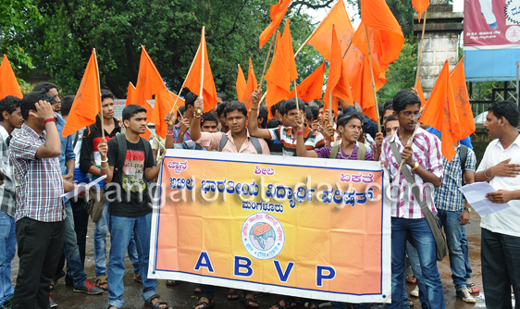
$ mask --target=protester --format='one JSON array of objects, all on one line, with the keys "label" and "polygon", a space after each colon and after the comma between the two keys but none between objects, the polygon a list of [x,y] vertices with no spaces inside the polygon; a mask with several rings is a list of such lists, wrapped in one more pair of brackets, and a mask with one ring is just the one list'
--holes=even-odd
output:
[{"label": "protester", "polygon": [[396,148],[404,162],[402,169],[409,168],[415,181],[422,193],[427,205],[433,213],[437,212],[433,202],[432,192],[424,189],[429,182],[436,187],[440,186],[443,173],[440,142],[438,138],[420,128],[416,128],[420,112],[420,98],[412,92],[407,90],[400,90],[393,99],[394,116],[399,122],[400,126],[396,133],[384,139],[380,159],[388,169],[392,186],[400,189],[400,195],[395,197],[395,190],[392,190],[391,218],[392,260],[392,302],[388,308],[399,308],[408,306],[408,300],[403,291],[404,287],[406,262],[405,257],[405,246],[408,232],[410,232],[415,242],[419,257],[422,273],[426,287],[425,296],[429,308],[444,308],[444,296],[441,281],[436,262],[436,249],[433,235],[417,200],[410,190],[412,184],[408,184],[403,174],[398,172],[401,161],[394,156],[391,145],[395,143]]},{"label": "protester", "polygon": [[[101,89],[101,106],[103,114],[103,120],[99,114],[96,118],[96,123],[85,129],[81,149],[80,168],[83,173],[90,173],[93,178],[101,177],[102,173],[100,168],[101,164],[101,158],[98,147],[103,137],[107,140],[114,138],[117,134],[121,133],[121,128],[118,121],[114,118],[114,96],[109,90]],[[108,290],[107,279],[107,273],[106,236],[109,230],[109,223],[108,202],[105,198],[103,181],[90,190],[90,197],[94,202],[91,213],[92,221],[95,222],[94,239],[94,258],[96,267],[95,276],[96,274],[95,282],[96,286],[104,290]],[[138,282],[142,282],[141,276],[139,271],[140,267],[137,255],[137,249],[133,236],[128,247],[128,254],[134,268],[134,280]]]},{"label": "protester", "polygon": [[147,306],[158,308],[169,308],[168,304],[160,301],[160,296],[156,294],[157,280],[148,278],[151,224],[152,211],[150,193],[147,182],[156,178],[161,166],[155,165],[150,144],[138,135],[145,133],[147,126],[146,108],[136,105],[129,105],[124,108],[122,116],[126,132],[111,140],[107,143],[106,139],[101,139],[98,148],[101,159],[101,175],[108,175],[104,181],[107,185],[106,190],[106,196],[116,197],[109,204],[111,244],[109,260],[108,275],[109,308],[121,308],[124,302],[122,298],[124,291],[123,277],[126,268],[124,264],[125,254],[133,234],[136,240],[140,267],[140,272],[143,283],[143,291],[141,295]]},{"label": "protester", "polygon": [[15,221],[16,199],[16,183],[14,175],[14,169],[12,161],[9,156],[9,146],[14,129],[20,129],[24,121],[21,112],[21,99],[13,96],[8,96],[0,100],[0,154],[2,154],[0,161],[0,308],[11,308],[11,301],[14,291],[11,279],[11,263],[15,255],[16,249]]},{"label": "protester", "polygon": [[19,269],[12,301],[12,308],[18,309],[37,308],[49,308],[50,285],[63,246],[65,227],[65,213],[61,196],[64,191],[71,191],[77,188],[73,184],[67,181],[63,181],[58,158],[61,153],[61,144],[59,134],[55,123],[56,115],[49,101],[54,99],[44,91],[25,94],[21,104],[21,114],[25,121],[20,132],[13,137],[10,143],[10,157],[13,163],[15,178],[19,183],[15,216],[19,263]]},{"label": "protester", "polygon": [[386,118],[386,121],[384,125],[384,131],[386,134],[386,136],[389,136],[395,134],[395,133],[399,127],[399,121],[392,115],[391,115]]},{"label": "protester", "polygon": [[518,223],[520,219],[520,182],[517,177],[520,173],[520,159],[518,155],[520,148],[520,139],[517,127],[519,123],[519,111],[517,105],[511,101],[498,101],[490,104],[484,125],[488,131],[489,139],[494,139],[487,147],[475,177],[475,181],[486,181],[497,191],[486,194],[486,198],[493,203],[508,203],[510,207],[497,212],[482,216],[481,223],[481,255],[483,286],[485,297],[486,307],[491,309],[500,308],[512,308],[511,289],[513,291],[517,309],[520,303],[520,270],[518,260],[520,253],[520,227]]},{"label": "protester", "polygon": [[229,130],[227,127],[226,120],[224,116],[224,110],[228,103],[228,102],[225,101],[223,102],[218,103],[217,108],[217,116],[219,121],[220,129],[221,132],[225,133]]}]

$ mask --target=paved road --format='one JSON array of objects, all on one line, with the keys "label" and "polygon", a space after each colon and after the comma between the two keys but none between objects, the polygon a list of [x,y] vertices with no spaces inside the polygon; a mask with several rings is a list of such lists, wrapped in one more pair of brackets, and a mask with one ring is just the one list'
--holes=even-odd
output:
[{"label": "paved road", "polygon": [[[107,308],[108,300],[106,292],[101,295],[91,296],[73,292],[71,287],[66,287],[62,278],[53,295],[60,308],[80,309],[87,308]],[[166,287],[165,281],[159,281],[157,291],[162,298],[175,308],[184,309],[191,308],[196,301],[196,297],[192,292],[195,285],[191,283],[186,283],[173,287]],[[482,291],[482,285],[480,255],[480,217],[473,211],[467,230],[470,247],[470,258],[473,269],[473,280]],[[446,308],[485,308],[483,292],[476,296],[478,302],[475,306],[467,304],[456,298],[455,291],[451,278],[451,273],[449,265],[449,259],[447,258],[438,264],[443,283],[446,304]],[[133,282],[133,274],[131,265],[127,258],[127,270],[124,280],[125,286],[124,309],[140,309],[145,308],[140,293],[143,286]],[[87,243],[86,271],[89,278],[93,279],[95,272],[93,256],[93,234],[94,226],[91,221],[89,228],[89,235]],[[215,301],[218,308],[245,308],[237,301],[231,302],[226,299],[227,289],[221,288],[217,294]],[[259,299],[261,308],[269,308],[279,297],[275,295],[266,295]],[[18,260],[13,261],[13,278],[16,278],[18,267]],[[420,303],[416,297],[414,308],[421,308]],[[407,289],[411,290],[414,286],[407,283]]]}]

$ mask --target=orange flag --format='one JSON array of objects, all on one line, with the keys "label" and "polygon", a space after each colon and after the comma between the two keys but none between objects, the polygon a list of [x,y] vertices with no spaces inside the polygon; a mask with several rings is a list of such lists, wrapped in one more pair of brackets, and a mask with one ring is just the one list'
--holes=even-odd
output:
[{"label": "orange flag", "polygon": [[361,14],[362,22],[352,39],[354,45],[364,54],[368,55],[367,38],[366,32],[367,30],[372,53],[378,54],[382,64],[389,64],[397,60],[404,44],[404,38],[403,33],[399,24],[390,10],[385,0],[360,0],[361,8]]},{"label": "orange flag", "polygon": [[134,96],[135,98],[135,93],[136,89],[132,83],[130,81],[129,83],[127,92],[127,96],[126,100],[127,104],[124,105],[128,105],[132,103],[127,103],[129,102],[133,102]]},{"label": "orange flag", "polygon": [[[321,99],[322,97],[322,91],[324,79],[325,71],[325,61],[320,66],[303,81],[296,87],[297,97],[307,102],[314,100]],[[295,89],[293,89],[290,94],[289,98],[295,97]]]},{"label": "orange flag", "polygon": [[458,140],[463,139],[470,135],[474,132],[476,128],[472,109],[469,101],[469,97],[467,88],[464,70],[463,57],[456,66],[450,73],[451,77],[452,85],[454,93],[455,102],[461,126],[461,132]]},{"label": "orange flag", "polygon": [[246,81],[241,67],[239,63],[238,65],[238,73],[236,83],[237,99],[240,101],[243,96],[246,86]]},{"label": "orange flag", "polygon": [[[336,33],[334,26],[332,29],[332,36],[331,59],[329,69],[329,73],[324,101],[326,107],[328,107],[331,102],[329,102],[331,97],[340,98],[350,104],[353,102],[352,96],[345,66],[342,56],[340,45]],[[336,116],[338,113],[338,109],[337,100],[333,100],[332,106],[336,113]]]},{"label": "orange flag", "polygon": [[[377,121],[377,115],[375,106],[376,102],[372,86],[369,60],[368,55],[363,55],[356,46],[352,45],[348,52],[345,60],[347,64],[347,72],[352,91],[353,100],[361,105],[364,114],[372,119],[372,120]],[[376,91],[380,89],[386,82],[385,73],[388,65],[381,65],[378,55],[372,54],[372,69],[374,76]]]},{"label": "orange flag", "polygon": [[419,97],[421,101],[421,108],[425,107],[426,101],[422,87],[421,83],[421,79],[420,77],[417,81],[416,87],[415,88]]},{"label": "orange flag", "polygon": [[101,107],[101,99],[99,75],[95,50],[93,50],[89,61],[77,92],[69,114],[68,119],[63,129],[62,135],[66,137],[82,128],[90,125],[96,123],[96,117],[100,111]]},{"label": "orange flag", "polygon": [[329,13],[323,20],[311,36],[308,41],[321,55],[329,61],[331,60],[332,27],[334,25],[337,34],[341,42],[341,51],[343,56],[351,41],[354,31],[345,7],[343,0],[339,0],[334,6]]},{"label": "orange flag", "polygon": [[142,46],[142,50],[138,78],[135,91],[131,102],[127,100],[126,105],[132,104],[136,104],[144,107],[147,111],[147,115],[149,115],[152,109],[150,105],[145,100],[151,99],[153,95],[166,88],[162,78],[156,68],[153,62],[150,57],[146,51],[144,46]]},{"label": "orange flag", "polygon": [[259,47],[262,48],[265,44],[272,36],[283,19],[285,15],[291,0],[280,0],[278,4],[272,5],[270,9],[270,17],[272,21],[264,31],[260,34],[259,41]]},{"label": "orange flag", "polygon": [[214,106],[218,104],[217,94],[207,53],[206,42],[203,27],[201,34],[201,38],[200,47],[193,63],[192,68],[187,77],[184,84],[184,87],[188,88],[190,91],[198,96],[202,96],[204,101],[204,106],[203,113],[211,111]]},{"label": "orange flag", "polygon": [[442,135],[442,152],[444,157],[450,162],[455,152],[455,145],[461,138],[461,123],[459,118],[451,81],[448,61],[446,61],[441,71],[423,112],[419,121],[440,131]]},{"label": "orange flag", "polygon": [[419,16],[418,20],[420,24],[421,19],[421,15],[426,11],[429,6],[430,3],[429,0],[412,0],[412,4],[413,8],[417,11]]},{"label": "orange flag", "polygon": [[265,80],[267,81],[267,94],[266,98],[268,106],[272,106],[280,101],[289,98],[290,92],[290,85],[292,81],[298,78],[294,56],[294,54],[291,37],[289,26],[290,21],[287,19],[283,36],[277,35],[277,43],[272,62],[265,76]]},{"label": "orange flag", "polygon": [[17,97],[21,99],[24,98],[13,70],[10,64],[6,55],[4,54],[2,62],[0,65],[0,100],[10,95]]},{"label": "orange flag", "polygon": [[[162,138],[166,138],[167,126],[164,120],[167,113],[171,111],[174,105],[175,100],[177,100],[177,96],[172,92],[166,89],[162,89],[155,97],[155,101],[150,121],[155,124],[155,133],[162,137]],[[183,106],[185,101],[181,98],[179,98],[176,106],[173,112],[176,114],[179,106]]]},{"label": "orange flag", "polygon": [[253,68],[253,66],[251,58],[249,58],[249,65],[248,78],[244,93],[243,94],[242,98],[239,98],[239,101],[244,103],[248,111],[252,104],[252,95],[254,91],[258,88],[258,85],[256,77]]}]

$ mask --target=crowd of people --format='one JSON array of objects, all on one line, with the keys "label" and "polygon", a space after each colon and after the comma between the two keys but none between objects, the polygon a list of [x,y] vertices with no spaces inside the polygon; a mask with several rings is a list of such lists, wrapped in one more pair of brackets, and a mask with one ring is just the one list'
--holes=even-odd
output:
[{"label": "crowd of people", "polygon": [[[413,305],[406,292],[405,282],[417,282],[417,290],[411,294],[419,297],[423,308],[445,308],[444,292],[437,265],[436,244],[424,213],[427,209],[437,216],[446,236],[453,282],[457,297],[468,303],[476,303],[474,295],[480,290],[471,279],[468,242],[465,231],[471,208],[458,189],[464,184],[487,180],[497,191],[486,196],[492,203],[510,203],[510,208],[481,217],[482,240],[481,247],[483,287],[487,308],[512,308],[511,291],[520,299],[520,271],[518,260],[520,253],[520,183],[516,178],[520,171],[520,158],[514,155],[520,146],[517,128],[520,116],[517,105],[510,101],[490,103],[485,125],[492,139],[479,165],[468,137],[457,144],[455,156],[449,161],[442,156],[440,134],[436,129],[418,127],[421,101],[414,91],[402,90],[380,108],[382,132],[378,132],[376,123],[342,100],[337,115],[315,103],[292,98],[268,108],[259,104],[263,93],[259,88],[253,93],[251,109],[239,101],[226,101],[224,96],[211,112],[202,114],[205,100],[188,91],[184,92],[185,106],[165,117],[167,131],[165,139],[155,136],[149,141],[140,136],[147,130],[148,121],[145,107],[130,104],[124,108],[120,119],[115,118],[114,94],[107,90],[101,90],[102,111],[95,123],[67,137],[62,134],[75,96],[59,97],[59,86],[45,82],[37,85],[21,99],[10,96],[0,100],[0,206],[0,309],[55,308],[52,292],[61,276],[77,292],[96,296],[108,290],[108,309],[123,308],[125,257],[127,253],[133,265],[134,281],[143,284],[142,296],[145,305],[152,308],[171,308],[156,292],[157,280],[148,278],[149,252],[152,214],[150,185],[158,176],[162,156],[167,149],[181,149],[271,155],[378,161],[388,170],[392,186],[401,187],[416,185],[421,188],[434,186],[435,190],[423,190],[421,198],[411,194],[391,200],[391,241],[392,301],[387,308],[408,308]],[[95,280],[88,280],[84,269],[88,220],[95,222],[94,240]],[[202,285],[194,291],[201,294],[193,308],[202,309],[214,307],[215,286]],[[240,299],[246,307],[259,308],[256,292],[229,289],[227,299]],[[79,191],[80,184],[100,177],[105,179],[89,191],[69,200],[61,197],[64,192]],[[301,299],[283,296],[270,308],[275,309],[291,308],[301,303]],[[11,263],[15,255],[18,244],[19,268],[15,288],[11,280]],[[320,302],[308,298],[305,303],[309,309],[319,308]],[[333,308],[346,308],[346,303],[332,302]],[[369,308],[370,304],[355,304],[353,308]],[[106,238],[109,233],[111,242],[108,256]],[[169,279],[165,284],[173,286],[179,283]]]}]

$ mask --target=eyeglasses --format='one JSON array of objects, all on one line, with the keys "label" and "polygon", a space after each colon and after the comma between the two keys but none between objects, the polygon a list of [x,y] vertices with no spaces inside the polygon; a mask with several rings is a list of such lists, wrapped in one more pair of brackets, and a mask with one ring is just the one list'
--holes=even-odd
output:
[{"label": "eyeglasses", "polygon": [[409,111],[404,111],[406,112],[400,112],[400,114],[401,114],[407,118],[411,119],[414,118],[419,118],[421,116],[421,112],[420,111],[414,112],[413,113]]}]

